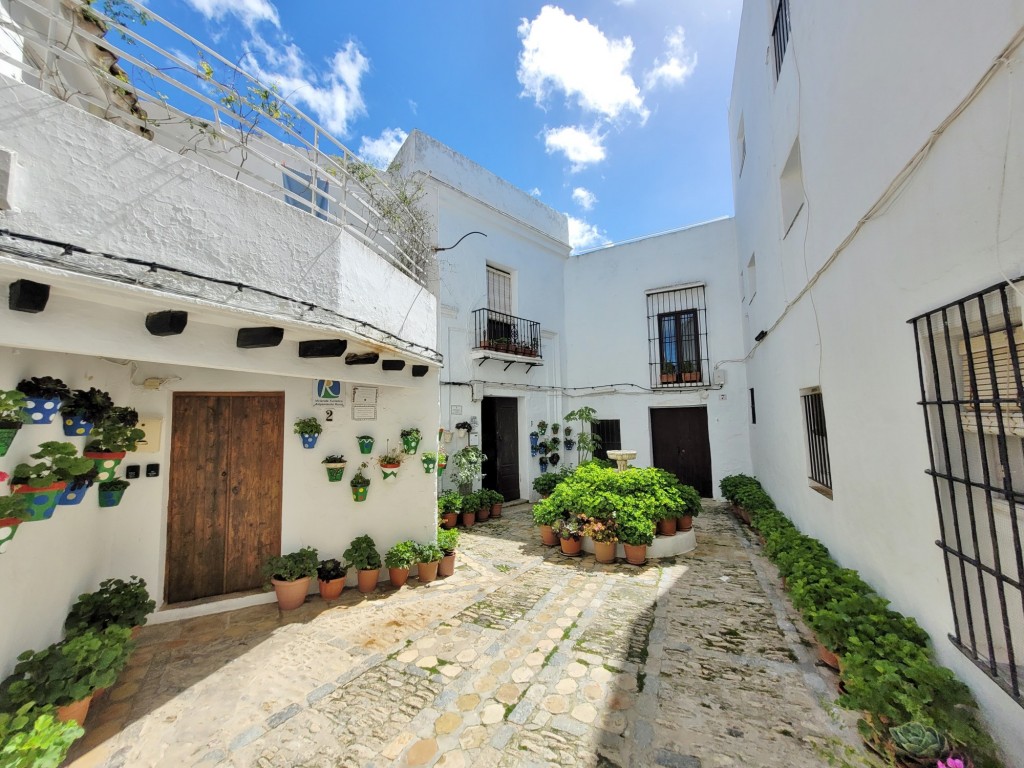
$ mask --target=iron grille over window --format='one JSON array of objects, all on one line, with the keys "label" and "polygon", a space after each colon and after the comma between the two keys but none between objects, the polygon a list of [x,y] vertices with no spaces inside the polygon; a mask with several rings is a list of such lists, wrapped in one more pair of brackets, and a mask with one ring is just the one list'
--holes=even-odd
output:
[{"label": "iron grille over window", "polygon": [[703,285],[647,293],[651,382],[655,387],[669,387],[704,386],[709,380],[710,360],[708,354],[705,295]]},{"label": "iron grille over window", "polygon": [[954,623],[951,641],[1021,705],[1021,678],[1024,668],[1017,656],[1024,645],[1024,561],[1022,556],[1020,515],[1024,507],[1024,431],[1022,374],[1024,343],[1018,287],[1001,284],[910,320],[915,327],[923,410],[941,538],[936,543],[943,552]]},{"label": "iron grille over window", "polygon": [[818,391],[802,395],[809,454],[809,479],[820,488],[830,490],[832,487],[826,425],[822,394]]},{"label": "iron grille over window", "polygon": [[612,450],[621,450],[621,443],[620,420],[602,419],[591,424],[591,429],[592,433],[599,438],[598,446],[594,452],[594,457],[607,460],[607,451]]},{"label": "iron grille over window", "polygon": [[513,314],[512,295],[512,277],[510,273],[488,266],[487,271],[487,291],[488,303],[487,308],[496,312],[509,315]]},{"label": "iron grille over window", "polygon": [[775,72],[776,78],[778,78],[788,45],[791,30],[789,0],[779,0],[772,32],[772,46],[774,54]]}]

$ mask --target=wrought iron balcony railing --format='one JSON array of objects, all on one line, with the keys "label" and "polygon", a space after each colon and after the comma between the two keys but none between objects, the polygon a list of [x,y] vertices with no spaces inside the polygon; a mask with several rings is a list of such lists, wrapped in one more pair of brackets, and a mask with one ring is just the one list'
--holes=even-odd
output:
[{"label": "wrought iron balcony railing", "polygon": [[542,358],[540,323],[485,308],[474,310],[474,348],[540,359]]}]

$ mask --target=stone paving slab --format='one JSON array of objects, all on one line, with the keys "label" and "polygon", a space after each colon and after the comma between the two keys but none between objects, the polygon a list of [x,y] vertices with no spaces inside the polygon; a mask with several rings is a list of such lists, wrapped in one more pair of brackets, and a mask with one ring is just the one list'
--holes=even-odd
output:
[{"label": "stone paving slab", "polygon": [[272,605],[143,629],[138,648],[121,680],[90,713],[86,738],[74,749],[75,766],[189,766],[287,768],[302,766],[602,766],[780,766],[873,765],[857,748],[850,717],[832,711],[829,674],[814,666],[797,622],[749,535],[717,504],[696,520],[698,548],[688,555],[640,567],[596,564],[592,557],[570,558],[540,544],[527,506],[509,508],[501,519],[480,523],[464,533],[455,576],[425,586],[413,580],[399,591],[382,584],[370,598],[348,590],[330,607],[314,597],[296,611],[282,614]]}]

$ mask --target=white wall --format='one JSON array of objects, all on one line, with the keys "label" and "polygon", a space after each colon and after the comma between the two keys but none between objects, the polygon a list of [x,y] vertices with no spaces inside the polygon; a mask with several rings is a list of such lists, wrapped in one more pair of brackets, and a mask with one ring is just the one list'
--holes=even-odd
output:
[{"label": "white wall", "polygon": [[[570,259],[566,273],[567,358],[568,386],[574,390],[566,411],[586,404],[596,408],[598,418],[619,419],[623,448],[638,450],[636,465],[649,466],[652,462],[649,408],[707,406],[714,488],[722,476],[750,470],[748,432],[749,414],[745,374],[742,364],[725,362],[743,357],[740,318],[738,311],[739,291],[735,270],[735,231],[733,219],[724,219],[585,253]],[[652,391],[649,360],[647,290],[703,282],[711,369],[706,378],[710,386],[683,390],[676,388]],[[600,388],[593,391],[578,391],[590,387]]]},{"label": "white wall", "polygon": [[[894,4],[878,2],[846,7],[791,3],[793,32],[777,86],[771,60],[765,60],[774,3],[745,2],[730,117],[733,136],[743,118],[748,154],[735,188],[739,270],[756,254],[756,295],[743,298],[748,349],[759,330],[772,331],[754,351],[747,371],[758,401],[758,424],[750,429],[754,470],[781,507],[805,531],[823,540],[842,564],[856,568],[900,610],[915,616],[933,636],[939,658],[970,684],[992,724],[993,733],[1012,755],[1024,749],[1024,713],[944,638],[954,630],[942,559],[934,542],[939,535],[922,414],[914,338],[907,319],[1023,272],[1024,232],[1009,222],[1024,202],[1022,141],[1024,80],[1002,69],[944,134],[891,202],[865,225],[806,295],[797,297],[923,143],[973,87],[1024,21],[1024,4],[1008,1],[991,1],[969,26],[949,23],[963,7],[951,2]],[[800,389],[820,385],[824,397],[834,494],[832,501],[809,489]],[[806,202],[787,236],[781,218],[779,175],[799,135]],[[1004,219],[997,253],[997,216]]]}]

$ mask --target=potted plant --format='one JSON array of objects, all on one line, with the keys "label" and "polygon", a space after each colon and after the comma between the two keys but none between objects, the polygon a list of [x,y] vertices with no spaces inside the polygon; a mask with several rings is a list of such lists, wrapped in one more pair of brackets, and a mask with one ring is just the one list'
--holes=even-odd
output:
[{"label": "potted plant", "polygon": [[358,569],[358,588],[361,593],[371,593],[376,587],[381,566],[381,557],[372,538],[368,535],[362,535],[353,540],[342,555],[349,566]]},{"label": "potted plant", "polygon": [[559,537],[553,533],[553,525],[565,517],[560,504],[547,497],[533,506],[533,516],[535,525],[539,526],[542,543],[546,546],[555,546],[559,544]]},{"label": "potted plant", "polygon": [[15,437],[24,424],[31,422],[31,418],[25,409],[27,405],[27,399],[23,392],[16,390],[0,390],[0,457],[5,456]]},{"label": "potted plant", "polygon": [[389,570],[389,579],[393,587],[399,588],[407,582],[412,565],[417,562],[418,554],[418,546],[416,542],[411,540],[407,540],[396,543],[385,553],[384,564]]},{"label": "potted plant", "polygon": [[372,453],[373,447],[375,442],[373,437],[368,435],[362,435],[356,437],[358,444],[360,453],[364,455],[368,455]]},{"label": "potted plant", "polygon": [[298,551],[286,555],[270,556],[263,567],[263,573],[275,590],[279,607],[282,611],[296,609],[304,603],[309,590],[310,580],[318,573],[319,561],[317,549],[311,547],[304,547]]},{"label": "potted plant", "polygon": [[463,448],[454,454],[452,458],[457,468],[453,480],[461,492],[468,493],[472,490],[472,484],[482,476],[482,465],[487,457],[478,447],[470,445]]},{"label": "potted plant", "polygon": [[447,465],[447,454],[442,451],[437,451],[437,475],[440,476],[442,475]]},{"label": "potted plant", "polygon": [[418,568],[418,580],[425,583],[429,583],[437,579],[438,569],[444,555],[441,549],[434,543],[428,543],[419,546],[417,551],[418,557],[417,570]]},{"label": "potted plant", "polygon": [[341,594],[345,585],[345,580],[347,573],[347,569],[341,561],[334,558],[319,561],[317,568],[318,585],[321,597],[326,601],[337,599]]},{"label": "potted plant", "polygon": [[683,361],[681,364],[681,377],[683,382],[699,382],[701,379],[701,374],[695,362],[693,361]]},{"label": "potted plant", "polygon": [[615,562],[618,539],[615,520],[610,519],[586,518],[582,528],[583,535],[590,537],[594,544],[594,553],[596,562],[604,564],[610,564]]},{"label": "potted plant", "polygon": [[12,674],[0,684],[0,710],[15,711],[29,702],[57,707],[57,718],[65,722],[74,720],[80,724],[84,723],[92,696],[97,689],[111,686],[124,667],[134,644],[130,640],[131,629],[113,624],[102,630],[88,629],[39,651],[26,651],[21,654]]},{"label": "potted plant", "polygon": [[660,383],[675,383],[676,379],[676,366],[674,362],[661,362],[661,368]]},{"label": "potted plant", "polygon": [[340,482],[343,478],[344,473],[347,463],[344,456],[339,454],[338,455],[330,454],[322,460],[322,464],[325,466],[329,482]]},{"label": "potted plant", "polygon": [[94,387],[87,390],[74,390],[62,401],[60,408],[65,436],[73,437],[78,436],[89,436],[95,424],[101,423],[114,406],[110,394]]},{"label": "potted plant", "polygon": [[438,568],[438,575],[442,577],[448,577],[454,575],[456,556],[456,551],[460,534],[458,529],[442,529],[437,532],[437,544],[443,554],[441,562]]},{"label": "potted plant", "polygon": [[571,451],[575,449],[576,445],[576,440],[569,438],[567,434],[565,438],[563,444],[566,451]]},{"label": "potted plant", "polygon": [[39,706],[29,701],[12,713],[0,713],[0,764],[14,768],[31,768],[62,765],[74,741],[84,734],[83,728],[76,721],[62,722],[56,718],[56,710],[51,706]]},{"label": "potted plant", "polygon": [[548,471],[549,465],[547,456],[541,456],[539,460],[539,465],[541,473],[545,473]]},{"label": "potted plant", "polygon": [[499,352],[507,352],[509,348],[509,341],[508,337],[498,337],[493,340],[492,344],[492,348]]},{"label": "potted plant", "polygon": [[49,518],[53,512],[59,497],[64,490],[69,479],[87,471],[92,461],[78,456],[78,450],[72,443],[49,441],[41,444],[38,451],[30,456],[40,461],[33,464],[21,463],[15,467],[12,479],[12,493],[32,494],[29,504],[30,522]]},{"label": "potted plant", "polygon": [[383,479],[387,480],[397,478],[399,469],[404,457],[401,451],[389,447],[386,451],[378,456],[378,463],[382,472]]},{"label": "potted plant", "polygon": [[99,473],[92,461],[88,460],[91,464],[83,473],[72,473],[70,478],[66,482],[65,489],[58,498],[58,505],[70,506],[80,504],[85,497],[88,490],[96,481]]},{"label": "potted plant", "polygon": [[19,382],[16,389],[25,395],[26,399],[25,411],[29,418],[26,423],[37,424],[50,424],[59,408],[60,402],[71,394],[70,388],[60,379],[49,377],[33,377]]},{"label": "potted plant", "polygon": [[422,465],[426,474],[433,474],[434,471],[437,464],[438,452],[425,452],[421,458]]},{"label": "potted plant", "polygon": [[681,531],[686,532],[692,530],[692,519],[700,515],[703,508],[700,495],[694,488],[688,485],[679,484],[678,489],[683,501],[683,509],[677,518],[677,528]]},{"label": "potted plant", "polygon": [[547,459],[551,466],[557,466],[560,461],[560,454],[556,452],[552,452],[547,458]]},{"label": "potted plant", "polygon": [[476,522],[482,522],[490,519],[490,511],[491,507],[489,493],[488,489],[482,489],[473,495],[476,509]]},{"label": "potted plant", "polygon": [[319,436],[322,432],[323,428],[319,421],[314,417],[301,418],[296,420],[293,426],[293,433],[300,435],[303,448],[310,449],[315,447]]},{"label": "potted plant", "polygon": [[451,529],[455,527],[458,521],[458,515],[461,509],[463,497],[457,491],[448,491],[439,495],[437,500],[439,523],[446,529]]},{"label": "potted plant", "polygon": [[126,627],[133,630],[146,624],[148,615],[156,609],[156,602],[150,598],[144,579],[133,575],[128,581],[117,578],[107,579],[101,582],[98,589],[94,592],[80,594],[76,602],[71,608],[65,621],[64,627],[67,637],[89,630],[103,630],[110,626]]},{"label": "potted plant", "polygon": [[116,479],[100,482],[98,486],[99,494],[99,507],[113,507],[119,505],[126,489],[130,486],[130,481],[123,479]]},{"label": "potted plant", "polygon": [[[558,436],[561,426],[559,423],[551,423],[550,427],[552,435]],[[557,442],[558,438],[553,438]]]},{"label": "potted plant", "polygon": [[85,457],[93,460],[98,471],[97,480],[106,481],[114,479],[114,472],[123,459],[127,452],[135,450],[139,441],[145,438],[145,432],[137,427],[139,419],[137,411],[132,408],[115,406],[94,429],[83,453]]},{"label": "potted plant", "polygon": [[471,493],[461,494],[460,504],[462,525],[467,528],[473,527],[476,521],[477,513],[479,506],[477,493],[469,492]]},{"label": "potted plant", "polygon": [[[31,517],[29,506],[30,498],[25,494],[16,495],[0,496],[0,553],[4,552],[15,535],[20,524]],[[5,473],[0,472],[0,481],[6,477]]]},{"label": "potted plant", "polygon": [[363,470],[367,469],[369,464],[362,462],[350,482],[354,502],[361,502],[366,500],[368,493],[368,488],[370,484],[370,480],[364,475]]},{"label": "potted plant", "polygon": [[646,549],[653,541],[655,530],[651,510],[647,509],[647,505],[631,499],[627,499],[617,512],[618,538],[623,544],[627,562],[634,565],[642,565],[646,560]]},{"label": "potted plant", "polygon": [[562,553],[568,556],[576,557],[581,555],[582,533],[582,526],[579,517],[575,515],[569,518],[556,520],[552,525],[552,531],[559,539]]},{"label": "potted plant", "polygon": [[548,426],[547,422],[543,420],[537,422],[537,430],[540,436],[546,435]]},{"label": "potted plant", "polygon": [[490,513],[491,517],[497,518],[501,517],[504,498],[502,494],[495,490],[487,490],[487,502],[490,506]]},{"label": "potted plant", "polygon": [[401,430],[400,436],[402,441],[404,452],[409,455],[414,455],[417,451],[422,438],[421,431],[417,428],[408,428]]},{"label": "potted plant", "polygon": [[454,426],[459,437],[465,437],[472,432],[472,424],[467,421],[458,422],[458,423]]},{"label": "potted plant", "polygon": [[542,474],[534,479],[532,483],[533,489],[539,494],[541,499],[549,498],[555,487],[565,478],[558,474]]}]

